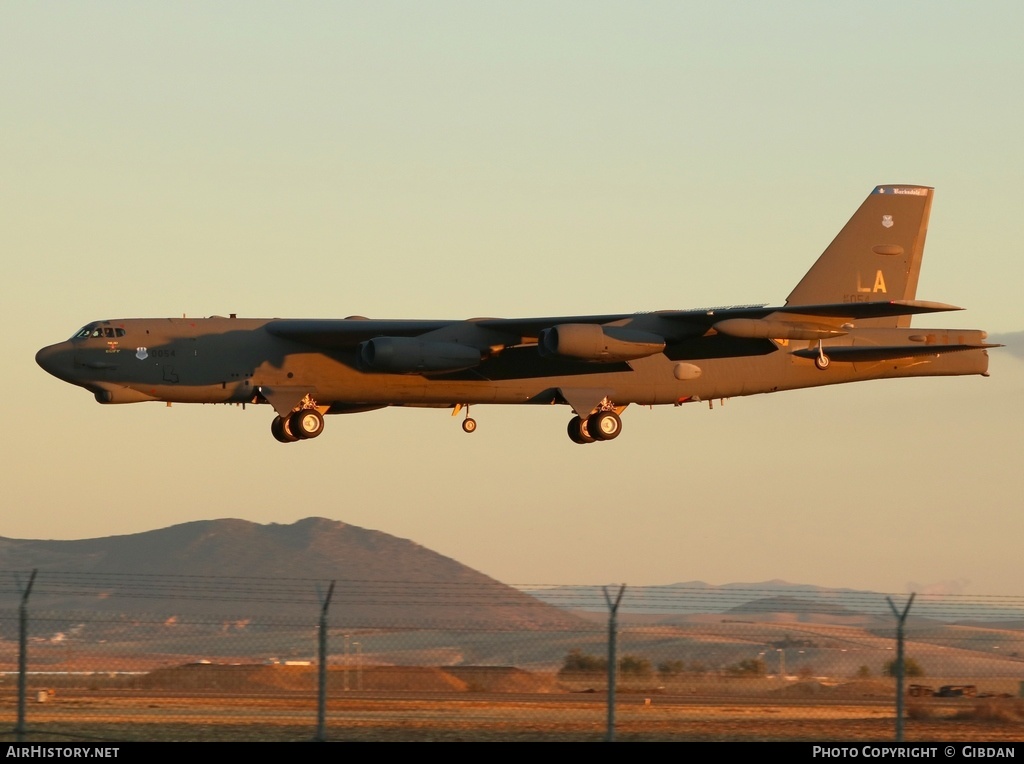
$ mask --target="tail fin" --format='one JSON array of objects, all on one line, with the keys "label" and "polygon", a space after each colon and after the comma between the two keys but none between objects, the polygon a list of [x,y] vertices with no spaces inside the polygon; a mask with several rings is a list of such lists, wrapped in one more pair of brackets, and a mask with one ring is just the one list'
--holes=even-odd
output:
[{"label": "tail fin", "polygon": [[[915,299],[933,194],[931,187],[900,185],[884,185],[876,187],[787,298],[787,306],[833,303],[868,302]],[[859,326],[909,327],[910,315],[860,320]]]}]

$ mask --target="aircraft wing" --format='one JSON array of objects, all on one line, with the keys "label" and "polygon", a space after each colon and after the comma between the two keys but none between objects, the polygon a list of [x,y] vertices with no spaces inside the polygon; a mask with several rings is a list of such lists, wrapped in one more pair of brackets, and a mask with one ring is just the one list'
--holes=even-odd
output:
[{"label": "aircraft wing", "polygon": [[360,318],[340,319],[279,319],[269,322],[265,328],[272,335],[316,347],[334,349],[354,349],[361,342],[381,336],[420,336],[453,323],[449,321],[411,320],[375,320]]},{"label": "aircraft wing", "polygon": [[[831,346],[827,348],[827,355],[832,361],[849,362],[865,362],[882,361],[925,356],[934,356],[952,352],[1000,347],[999,344],[982,343],[964,344],[924,344],[889,346]],[[803,358],[814,359],[818,357],[820,352],[818,348],[796,350],[792,354]]]},{"label": "aircraft wing", "polygon": [[859,302],[813,305],[793,305],[771,309],[771,313],[837,318],[845,318],[851,320],[941,312],[958,311],[964,308],[939,302],[912,300],[893,300],[894,301]]},{"label": "aircraft wing", "polygon": [[381,320],[357,318],[345,319],[280,319],[269,322],[265,327],[268,332],[279,337],[318,348],[342,350],[353,350],[362,342],[381,337],[415,337],[436,342],[458,342],[481,350],[498,345],[510,346],[533,343],[541,330],[561,324],[608,324],[630,320],[636,316],[630,314],[517,319],[483,318],[463,320]]},{"label": "aircraft wing", "polygon": [[[701,337],[718,324],[731,319],[750,319],[758,321],[772,316],[770,327],[759,327],[755,335],[746,334],[737,336],[771,337],[776,330],[785,332],[790,323],[809,317],[823,319],[829,328],[842,321],[957,310],[961,308],[941,303],[908,300],[772,307],[763,305],[730,306],[687,310],[673,310],[644,313],[524,318],[477,318],[465,320],[386,320],[361,318],[331,319],[279,319],[271,321],[265,327],[269,334],[322,349],[352,350],[365,341],[381,337],[416,337],[442,342],[456,342],[481,349],[501,345],[509,346],[534,343],[543,330],[566,324],[597,324],[642,330],[663,336],[669,344]],[[830,328],[828,334],[843,333]],[[727,329],[719,329],[720,333],[731,334]]]},{"label": "aircraft wing", "polygon": [[872,302],[835,303],[817,305],[769,306],[762,304],[705,308],[684,310],[671,310],[629,314],[594,316],[533,318],[521,319],[474,319],[480,326],[517,333],[527,336],[534,336],[544,329],[563,324],[586,323],[609,325],[630,325],[639,328],[656,321],[664,321],[703,327],[705,331],[718,322],[731,318],[744,318],[759,319],[777,314],[851,320],[961,310],[962,308],[944,303],[913,300],[895,300]]}]

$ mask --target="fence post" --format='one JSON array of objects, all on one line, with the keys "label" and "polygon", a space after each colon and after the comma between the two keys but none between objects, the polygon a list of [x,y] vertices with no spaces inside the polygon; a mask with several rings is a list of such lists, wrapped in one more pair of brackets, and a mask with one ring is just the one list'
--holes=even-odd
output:
[{"label": "fence post", "polygon": [[911,593],[910,597],[901,614],[890,597],[886,597],[890,607],[897,620],[897,655],[894,667],[896,679],[896,742],[903,742],[904,724],[904,679],[905,671],[904,662],[905,622],[916,593]]},{"label": "fence post", "polygon": [[[318,674],[318,689],[317,728],[314,741],[322,742],[326,741],[326,719],[327,661],[328,654],[327,645],[328,622],[327,615],[335,584],[332,579],[326,597],[321,597],[321,610],[318,635],[318,651],[319,655]],[[317,586],[318,595],[320,595],[319,586]]]},{"label": "fence post", "polygon": [[607,703],[606,742],[614,742],[615,730],[615,703],[617,676],[617,611],[627,585],[621,584],[617,596],[613,603],[607,587],[603,587],[604,596],[609,609],[608,636],[608,678]]},{"label": "fence post", "polygon": [[[38,569],[33,569],[27,585],[23,591],[19,608],[19,643],[18,676],[17,720],[15,729],[16,741],[23,742],[26,731],[26,721],[27,667],[27,647],[28,615],[27,604]],[[20,590],[20,582],[16,578],[16,582]]]}]

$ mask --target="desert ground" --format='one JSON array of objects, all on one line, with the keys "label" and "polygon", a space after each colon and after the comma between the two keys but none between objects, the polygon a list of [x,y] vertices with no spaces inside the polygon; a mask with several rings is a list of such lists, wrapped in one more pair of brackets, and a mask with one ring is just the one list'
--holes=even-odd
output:
[{"label": "desert ground", "polygon": [[[121,741],[308,741],[317,737],[317,700],[312,667],[188,666],[92,686],[39,688],[37,678],[28,699],[26,742]],[[324,739],[331,741],[600,741],[606,737],[605,689],[580,678],[573,683],[510,669],[480,668],[451,673],[439,669],[367,669],[359,676],[331,671],[325,709]],[[624,687],[617,695],[615,739],[622,741],[893,741],[896,717],[890,683],[877,680],[830,686],[810,681],[775,689],[710,681],[657,688]],[[1016,698],[908,698],[905,737],[906,741],[1024,741],[1024,700]],[[5,742],[15,742],[16,693],[7,684],[0,696],[0,713],[11,722],[0,737]]]}]

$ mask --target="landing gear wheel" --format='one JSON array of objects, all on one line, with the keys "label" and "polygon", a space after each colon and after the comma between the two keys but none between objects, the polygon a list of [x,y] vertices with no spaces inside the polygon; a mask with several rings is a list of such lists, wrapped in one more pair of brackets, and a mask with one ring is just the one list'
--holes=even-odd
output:
[{"label": "landing gear wheel", "polygon": [[292,432],[288,420],[276,417],[272,420],[271,427],[271,431],[275,439],[282,443],[288,443],[295,442],[298,438]]},{"label": "landing gear wheel", "polygon": [[602,411],[592,415],[588,420],[587,424],[589,432],[595,439],[602,440],[611,440],[617,437],[621,432],[622,426],[620,417],[613,411]]},{"label": "landing gear wheel", "polygon": [[477,428],[477,424],[475,420],[467,417],[463,422],[461,426],[465,433],[473,433]]},{"label": "landing gear wheel", "polygon": [[824,370],[828,368],[830,364],[830,359],[825,354],[821,353],[814,359],[814,363],[816,367],[820,370]]},{"label": "landing gear wheel", "polygon": [[299,438],[304,439],[311,439],[317,437],[323,432],[324,426],[324,421],[323,417],[317,409],[304,409],[292,414],[289,420],[290,429],[293,434]]},{"label": "landing gear wheel", "polygon": [[567,428],[568,436],[573,442],[581,445],[591,443],[595,440],[590,434],[587,421],[577,416],[570,420]]}]

